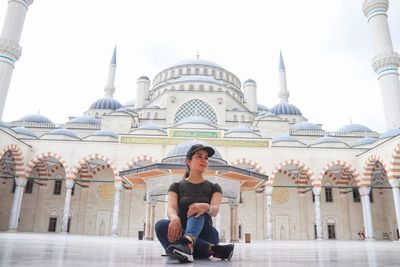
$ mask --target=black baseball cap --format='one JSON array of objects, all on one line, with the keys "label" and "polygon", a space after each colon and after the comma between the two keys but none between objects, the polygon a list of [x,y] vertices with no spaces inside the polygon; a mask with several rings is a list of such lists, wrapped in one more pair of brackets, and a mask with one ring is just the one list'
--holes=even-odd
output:
[{"label": "black baseball cap", "polygon": [[208,157],[212,157],[215,153],[215,151],[212,147],[208,146],[205,146],[201,144],[194,144],[188,151],[186,157],[186,159],[188,159],[192,158],[193,154],[198,151],[201,150],[203,150],[207,152],[208,153]]}]

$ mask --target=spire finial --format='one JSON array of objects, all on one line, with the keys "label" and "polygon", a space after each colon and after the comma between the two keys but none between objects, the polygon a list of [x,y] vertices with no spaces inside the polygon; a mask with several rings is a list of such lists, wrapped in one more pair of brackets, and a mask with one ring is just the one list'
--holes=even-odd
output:
[{"label": "spire finial", "polygon": [[285,71],[285,67],[282,54],[282,52],[280,49],[280,54],[279,69],[281,71]]},{"label": "spire finial", "polygon": [[196,58],[199,59],[199,51],[197,51],[197,55]]},{"label": "spire finial", "polygon": [[116,45],[115,45],[112,57],[110,64],[116,65]]}]

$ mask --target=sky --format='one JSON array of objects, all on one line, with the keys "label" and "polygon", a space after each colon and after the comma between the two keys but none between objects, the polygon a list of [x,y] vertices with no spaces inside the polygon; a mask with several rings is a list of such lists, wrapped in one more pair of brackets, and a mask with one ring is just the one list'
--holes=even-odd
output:
[{"label": "sky", "polygon": [[[258,103],[270,108],[279,102],[279,50],[283,53],[287,75],[287,83],[290,94],[289,102],[300,109],[309,122],[320,124],[325,131],[334,131],[351,122],[364,125],[380,133],[386,130],[379,84],[371,65],[371,58],[375,56],[367,21],[362,12],[362,0],[282,0],[278,1],[262,0],[239,1],[235,0],[152,0],[140,1],[118,0],[35,0],[27,14],[21,38],[22,55],[15,65],[2,121],[10,122],[28,114],[42,114],[55,123],[66,123],[69,117],[81,116],[94,101],[104,96],[110,60],[115,44],[117,48],[116,92],[113,97],[122,104],[135,99],[136,79],[144,74],[152,80],[157,73],[180,61],[197,57],[215,62],[234,74],[243,82],[250,78],[257,82]],[[400,0],[391,0],[388,12],[388,19],[395,51],[400,53]],[[8,1],[0,0],[0,26],[2,29]]]}]

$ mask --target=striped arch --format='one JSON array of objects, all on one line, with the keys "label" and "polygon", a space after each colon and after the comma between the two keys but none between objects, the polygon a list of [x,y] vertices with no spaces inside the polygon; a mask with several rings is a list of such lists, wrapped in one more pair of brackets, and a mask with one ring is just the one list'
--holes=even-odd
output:
[{"label": "striped arch", "polygon": [[135,165],[140,162],[149,161],[153,163],[155,163],[158,161],[151,156],[145,155],[141,155],[143,156],[139,156],[133,159],[127,163],[123,170],[128,170],[134,168]]},{"label": "striped arch", "polygon": [[386,172],[387,173],[388,173],[386,164],[379,155],[371,155],[367,160],[364,165],[363,175],[364,176],[359,179],[357,179],[359,186],[366,186],[370,185],[372,181],[373,169],[376,162],[379,161],[383,166]]},{"label": "striped arch", "polygon": [[24,160],[23,157],[22,152],[21,152],[19,147],[15,144],[10,144],[0,152],[0,158],[2,158],[9,150],[12,154],[15,165],[15,175],[18,177],[22,178],[26,178],[26,175],[23,160]]},{"label": "striped arch", "polygon": [[98,172],[107,168],[111,168],[114,175],[114,179],[117,179],[119,174],[113,162],[103,155],[97,154],[92,154],[83,158],[72,168],[70,172],[67,176],[68,179],[75,179],[84,165],[88,168],[88,161],[96,159],[97,160],[101,160],[105,162],[107,166],[103,165],[99,166],[90,172],[89,168],[87,171],[92,175],[95,175],[97,171]]},{"label": "striped arch", "polygon": [[398,144],[395,148],[392,154],[391,159],[390,167],[388,175],[388,179],[399,179],[400,177],[400,144]]},{"label": "striped arch", "polygon": [[66,173],[68,168],[68,166],[63,158],[59,155],[55,153],[51,152],[45,152],[47,153],[42,153],[36,156],[32,159],[30,161],[28,164],[26,171],[26,176],[28,176],[36,165],[38,168],[38,173],[40,177],[45,177],[49,176],[49,174],[45,165],[44,160],[49,157],[52,157],[58,160],[63,166],[65,170]]},{"label": "striped arch", "polygon": [[240,158],[242,159],[238,159],[232,162],[231,165],[235,166],[243,164],[251,166],[255,171],[256,172],[263,174],[266,174],[266,171],[256,162],[252,160],[244,158]]},{"label": "striped arch", "polygon": [[[346,162],[339,160],[335,160],[337,161],[333,161],[324,167],[321,172],[320,175],[321,178],[326,175],[333,179],[332,180],[336,182],[337,185],[348,185],[351,179],[351,174],[355,180],[357,180],[359,175],[359,174],[355,168],[350,164]],[[341,167],[342,169],[337,170],[337,173],[334,173],[331,169],[334,167]]]},{"label": "striped arch", "polygon": [[272,184],[274,180],[277,173],[285,173],[284,169],[286,166],[293,165],[299,168],[300,170],[298,177],[292,177],[293,175],[287,171],[286,175],[287,174],[292,178],[297,179],[296,183],[301,185],[303,184],[307,184],[308,182],[313,180],[313,172],[308,166],[301,162],[300,161],[291,159],[292,160],[287,160],[277,165],[277,166],[272,173],[269,180],[270,180]]}]

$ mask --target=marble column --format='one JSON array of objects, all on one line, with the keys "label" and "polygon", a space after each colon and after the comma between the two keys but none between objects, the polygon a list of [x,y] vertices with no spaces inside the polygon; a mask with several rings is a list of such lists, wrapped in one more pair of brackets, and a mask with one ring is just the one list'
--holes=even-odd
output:
[{"label": "marble column", "polygon": [[150,240],[154,240],[155,224],[155,211],[156,203],[157,203],[154,199],[151,203],[150,210],[150,221],[149,226],[150,230],[149,234]]},{"label": "marble column", "polygon": [[62,226],[61,233],[67,233],[68,231],[68,223],[70,211],[70,207],[71,199],[72,189],[74,185],[74,180],[66,180],[66,191],[64,207],[63,214]]},{"label": "marble column", "polygon": [[120,202],[121,196],[121,192],[123,188],[123,187],[122,183],[117,182],[113,185],[115,186],[114,199],[113,221],[112,226],[112,234],[113,236],[117,236],[118,234],[119,216]]},{"label": "marble column", "polygon": [[271,187],[266,187],[265,192],[266,196],[266,200],[267,218],[267,232],[266,234],[267,240],[271,240],[273,239],[272,228],[273,219],[272,214],[272,194],[273,188]]},{"label": "marble column", "polygon": [[233,202],[231,201],[229,201],[230,211],[231,215],[230,213],[230,238],[232,243],[234,240],[234,230],[236,226],[235,225],[235,213],[234,215],[235,211],[235,207],[234,209],[235,206]]},{"label": "marble column", "polygon": [[390,179],[389,181],[390,185],[391,183],[393,196],[395,211],[397,223],[397,229],[400,229],[400,192],[399,188],[400,184],[400,179],[398,178],[396,179]]},{"label": "marble column", "polygon": [[321,212],[320,201],[321,187],[319,186],[313,186],[313,190],[315,203],[315,220],[317,231],[317,240],[321,240],[323,239],[322,230],[322,225]]},{"label": "marble column", "polygon": [[150,216],[151,204],[150,202],[146,202],[146,208],[145,221],[145,225],[144,240],[150,240]]},{"label": "marble column", "polygon": [[370,201],[370,195],[369,197],[370,191],[370,187],[364,186],[363,186],[359,188],[359,190],[361,198],[363,213],[363,218],[364,222],[365,238],[367,240],[374,240],[374,232],[373,227],[371,210]]},{"label": "marble column", "polygon": [[27,182],[26,178],[15,177],[15,185],[16,185],[14,194],[13,203],[10,216],[9,223],[9,227],[8,231],[11,232],[16,232],[18,227],[18,223],[20,215],[21,206],[22,204],[22,200],[24,192],[24,188]]}]

